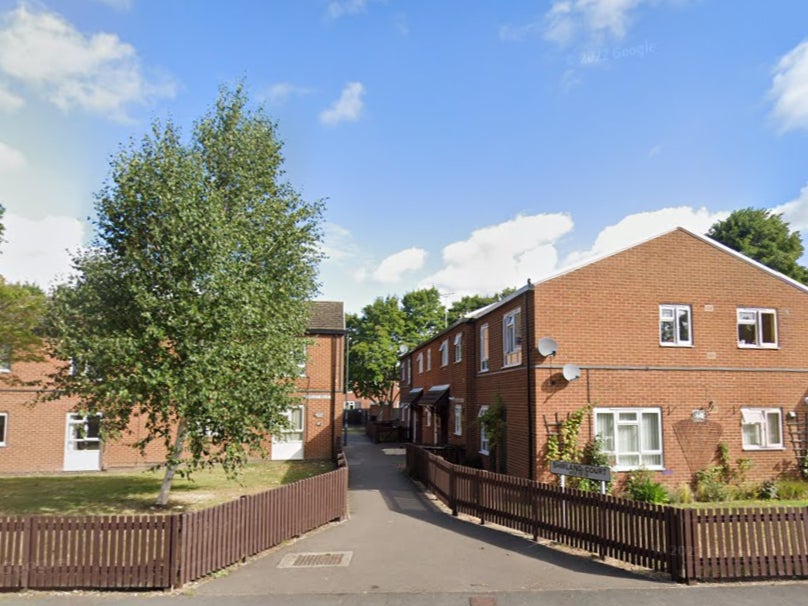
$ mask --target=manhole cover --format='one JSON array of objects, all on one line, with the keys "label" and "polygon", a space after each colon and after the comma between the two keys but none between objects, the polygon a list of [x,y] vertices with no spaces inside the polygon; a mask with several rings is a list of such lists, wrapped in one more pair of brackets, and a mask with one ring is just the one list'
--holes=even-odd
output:
[{"label": "manhole cover", "polygon": [[278,566],[278,568],[302,568],[325,567],[341,567],[348,566],[351,560],[352,552],[326,552],[322,553],[308,553],[288,554],[284,556]]}]

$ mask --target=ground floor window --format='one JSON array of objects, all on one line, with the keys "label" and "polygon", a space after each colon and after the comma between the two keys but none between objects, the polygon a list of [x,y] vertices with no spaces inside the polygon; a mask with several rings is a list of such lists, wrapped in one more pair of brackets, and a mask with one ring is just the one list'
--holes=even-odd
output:
[{"label": "ground floor window", "polygon": [[462,405],[456,404],[454,407],[454,435],[462,435]]},{"label": "ground floor window", "polygon": [[608,455],[611,466],[617,471],[625,471],[643,467],[649,469],[663,469],[661,418],[661,411],[657,408],[596,408],[594,412],[595,434],[601,439],[603,451]]},{"label": "ground floor window", "polygon": [[[483,423],[479,423],[480,433],[480,453],[487,455],[489,454],[489,440],[484,427]],[[487,406],[482,406],[479,411],[478,415],[478,419],[483,416],[489,407]]]},{"label": "ground floor window", "polygon": [[780,409],[772,408],[742,408],[741,412],[742,418],[742,434],[743,450],[783,449],[781,414]]},{"label": "ground floor window", "polygon": [[7,436],[7,427],[8,413],[0,413],[0,447],[6,446]]}]

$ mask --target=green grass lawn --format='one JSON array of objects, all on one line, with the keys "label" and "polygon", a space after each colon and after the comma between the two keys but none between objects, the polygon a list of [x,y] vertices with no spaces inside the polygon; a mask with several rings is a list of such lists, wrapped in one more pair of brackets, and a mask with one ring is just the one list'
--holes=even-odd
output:
[{"label": "green grass lawn", "polygon": [[179,477],[174,479],[167,508],[158,508],[153,505],[159,491],[163,475],[163,471],[121,471],[90,473],[84,474],[0,477],[0,515],[96,515],[109,514],[174,513],[202,509],[246,495],[260,492],[332,470],[335,466],[329,461],[298,461],[286,462],[266,461],[253,463],[245,467],[237,480],[229,480],[221,469],[196,471],[190,480]]}]

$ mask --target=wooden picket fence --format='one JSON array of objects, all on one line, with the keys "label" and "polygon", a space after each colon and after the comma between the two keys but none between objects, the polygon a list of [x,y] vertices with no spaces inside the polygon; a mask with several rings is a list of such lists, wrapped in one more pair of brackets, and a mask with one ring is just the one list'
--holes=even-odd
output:
[{"label": "wooden picket fence", "polygon": [[709,509],[698,510],[648,504],[612,496],[561,488],[557,486],[452,464],[420,447],[407,444],[407,471],[424,484],[456,514],[462,513],[478,517],[481,523],[490,522],[539,537],[639,566],[667,573],[677,582],[808,578],[808,508],[792,507]]},{"label": "wooden picket fence", "polygon": [[178,587],[235,563],[327,523],[348,516],[348,469],[344,454],[338,454],[338,468],[333,471],[197,512],[168,515],[107,516],[24,516],[0,517],[0,590],[39,589],[162,589]]}]

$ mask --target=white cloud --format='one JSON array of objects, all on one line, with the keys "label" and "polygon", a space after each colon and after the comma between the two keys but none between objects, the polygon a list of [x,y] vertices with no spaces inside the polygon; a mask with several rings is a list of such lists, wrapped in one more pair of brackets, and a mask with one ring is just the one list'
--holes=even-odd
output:
[{"label": "white cloud", "polygon": [[292,97],[309,95],[313,90],[307,88],[298,86],[287,82],[281,82],[271,86],[269,90],[264,96],[272,105],[280,105],[286,102]]},{"label": "white cloud", "polygon": [[64,111],[77,108],[106,115],[118,120],[127,120],[126,107],[130,104],[148,105],[154,98],[174,96],[176,86],[168,79],[151,81],[144,73],[134,47],[122,41],[114,34],[102,33],[85,36],[58,14],[47,12],[34,12],[24,5],[10,13],[0,31],[0,69],[6,76],[17,80]]},{"label": "white cloud", "polygon": [[71,257],[67,250],[74,251],[82,245],[84,228],[83,224],[75,218],[50,216],[40,220],[32,220],[8,213],[4,218],[6,242],[0,248],[0,275],[13,282],[32,282],[45,289],[64,278],[71,272]]},{"label": "white cloud", "polygon": [[0,112],[13,112],[18,110],[24,106],[24,99],[21,97],[1,87],[0,88]]},{"label": "white cloud", "polygon": [[369,277],[376,282],[384,284],[393,284],[401,281],[404,273],[420,270],[424,265],[427,256],[427,252],[420,248],[412,247],[396,253],[385,258],[373,272],[368,275],[367,270],[360,270],[354,275],[359,281],[363,281]]},{"label": "white cloud", "polygon": [[509,221],[475,230],[468,239],[450,244],[443,249],[444,268],[420,281],[420,287],[436,286],[441,291],[453,293],[455,299],[467,294],[490,294],[508,287],[521,286],[529,278],[550,273],[556,268],[558,257],[556,246],[558,241],[572,230],[573,222],[568,214],[554,214],[520,215]]},{"label": "white cloud", "polygon": [[801,189],[799,194],[796,199],[771,209],[771,212],[775,214],[782,214],[783,219],[788,222],[791,229],[803,231],[808,229],[808,184]]},{"label": "white cloud", "polygon": [[544,15],[544,38],[561,46],[568,45],[582,32],[598,40],[608,37],[622,39],[626,34],[632,19],[632,14],[640,5],[649,3],[653,0],[556,0]]},{"label": "white cloud", "polygon": [[328,14],[333,20],[348,15],[353,15],[365,12],[367,10],[368,0],[332,0],[328,5]]},{"label": "white cloud", "polygon": [[499,38],[504,41],[520,41],[536,33],[540,33],[542,29],[542,24],[537,22],[533,22],[522,25],[516,25],[508,24],[500,26],[499,31]]},{"label": "white cloud", "polygon": [[628,215],[616,224],[604,228],[598,235],[592,247],[588,250],[574,252],[568,255],[561,266],[562,269],[570,266],[579,264],[595,258],[621,250],[661,234],[677,227],[683,227],[697,233],[705,234],[716,221],[724,219],[729,213],[725,212],[711,213],[704,207],[697,209],[686,206],[681,206]]},{"label": "white cloud", "polygon": [[774,70],[773,82],[768,96],[774,100],[773,116],[780,123],[780,127],[783,132],[795,129],[808,129],[808,40],[804,40],[779,60]]},{"label": "white cloud", "polygon": [[320,120],[323,124],[330,125],[335,125],[341,122],[348,121],[357,121],[361,114],[363,107],[363,102],[362,97],[365,92],[364,86],[359,82],[350,82],[344,87],[338,100],[333,103],[330,107],[320,113]]},{"label": "white cloud", "polygon": [[0,141],[0,174],[22,170],[28,164],[23,153],[16,149],[11,147]]},{"label": "white cloud", "polygon": [[94,0],[97,2],[119,11],[124,12],[131,10],[133,2],[133,0]]},{"label": "white cloud", "polygon": [[347,229],[333,222],[325,222],[323,226],[323,241],[321,245],[321,249],[325,256],[327,261],[339,261],[353,257],[358,254],[358,248],[354,240],[352,233]]}]

